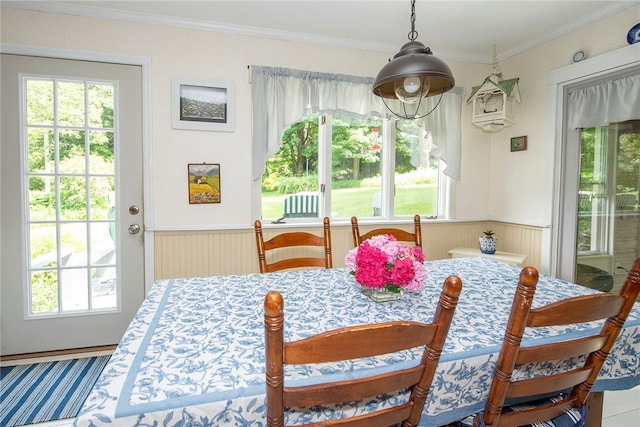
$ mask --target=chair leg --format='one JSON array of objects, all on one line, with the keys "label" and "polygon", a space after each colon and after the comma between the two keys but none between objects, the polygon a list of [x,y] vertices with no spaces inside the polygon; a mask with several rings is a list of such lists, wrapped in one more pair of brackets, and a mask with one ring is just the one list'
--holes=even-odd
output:
[{"label": "chair leg", "polygon": [[586,427],[601,427],[603,410],[604,392],[591,392],[589,396],[586,401],[587,409]]}]

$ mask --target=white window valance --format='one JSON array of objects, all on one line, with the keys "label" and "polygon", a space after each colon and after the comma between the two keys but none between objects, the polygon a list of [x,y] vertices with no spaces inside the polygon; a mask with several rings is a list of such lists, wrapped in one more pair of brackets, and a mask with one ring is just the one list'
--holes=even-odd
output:
[{"label": "white window valance", "polygon": [[[328,114],[349,116],[359,118],[375,117],[388,118],[388,113],[381,99],[372,93],[373,78],[262,66],[251,66],[251,76],[253,107],[253,180],[259,180],[264,173],[266,160],[276,153],[280,147],[284,131],[291,125],[305,116],[313,114]],[[454,179],[459,179],[460,148],[460,132],[461,88],[455,88],[445,94],[436,110],[423,120],[425,128],[430,131],[434,145],[435,155],[447,163],[445,172]],[[426,99],[435,106],[436,100]],[[449,175],[457,170],[458,176]]]},{"label": "white window valance", "polygon": [[640,74],[636,74],[612,80],[595,85],[575,90],[569,95],[568,124],[568,130],[576,129],[606,126],[606,125],[640,118]]}]

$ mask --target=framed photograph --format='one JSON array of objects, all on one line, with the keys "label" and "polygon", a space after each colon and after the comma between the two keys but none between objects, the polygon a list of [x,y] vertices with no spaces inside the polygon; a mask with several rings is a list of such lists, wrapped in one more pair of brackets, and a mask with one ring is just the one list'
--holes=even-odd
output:
[{"label": "framed photograph", "polygon": [[521,136],[517,137],[511,138],[511,150],[512,152],[517,151],[523,151],[527,149],[527,136]]},{"label": "framed photograph", "polygon": [[215,80],[191,78],[173,77],[172,82],[172,128],[177,129],[219,131],[234,132],[234,103],[235,87],[232,81]]},{"label": "framed photograph", "polygon": [[210,163],[200,163],[198,164],[188,164],[188,178],[189,200],[189,204],[202,204],[221,203],[220,168],[220,164]]}]

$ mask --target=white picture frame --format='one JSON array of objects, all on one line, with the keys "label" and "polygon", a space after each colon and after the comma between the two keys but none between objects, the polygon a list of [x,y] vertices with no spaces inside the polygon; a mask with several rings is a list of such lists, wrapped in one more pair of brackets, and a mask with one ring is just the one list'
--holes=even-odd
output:
[{"label": "white picture frame", "polygon": [[235,86],[233,81],[182,77],[172,77],[172,98],[171,102],[172,116],[172,129],[232,132],[235,128]]}]

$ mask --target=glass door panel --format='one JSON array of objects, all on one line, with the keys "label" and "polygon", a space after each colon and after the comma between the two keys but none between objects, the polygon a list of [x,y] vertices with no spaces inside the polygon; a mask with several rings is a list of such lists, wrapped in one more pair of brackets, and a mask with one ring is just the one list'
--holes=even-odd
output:
[{"label": "glass door panel", "polygon": [[29,316],[36,316],[118,309],[115,282],[116,243],[112,230],[116,219],[108,217],[110,209],[114,208],[115,174],[113,131],[114,84],[26,77],[24,85],[25,91],[28,142],[26,160],[29,208],[27,214],[30,270],[29,301]]},{"label": "glass door panel", "polygon": [[602,127],[583,129],[581,133],[580,184],[578,198],[578,213],[576,282],[595,289],[607,291],[611,290],[616,291],[626,276],[626,272],[633,262],[640,254],[640,211],[638,205],[638,199],[640,188],[640,121],[631,121]]}]

